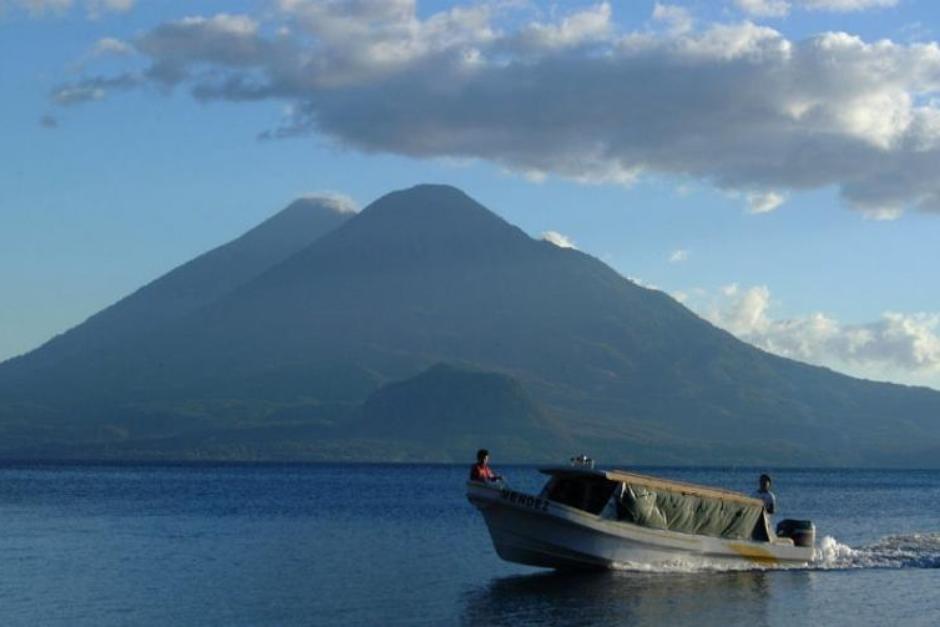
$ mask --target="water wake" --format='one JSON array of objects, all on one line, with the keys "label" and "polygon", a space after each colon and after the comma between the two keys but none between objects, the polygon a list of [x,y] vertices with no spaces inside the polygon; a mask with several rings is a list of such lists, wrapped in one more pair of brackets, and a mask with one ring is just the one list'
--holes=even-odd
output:
[{"label": "water wake", "polygon": [[839,542],[831,536],[824,536],[817,546],[812,568],[825,569],[887,568],[891,569],[914,568],[940,568],[940,533],[917,533],[904,535],[893,535],[887,536],[872,544],[854,548]]},{"label": "water wake", "polygon": [[765,566],[746,563],[730,565],[726,562],[716,563],[708,560],[694,559],[654,565],[635,563],[620,563],[615,566],[616,570],[653,573],[682,573],[769,570],[822,570],[940,568],[940,533],[916,533],[904,535],[892,535],[884,537],[872,544],[854,547],[841,543],[831,536],[825,536],[817,543],[813,562],[798,566]]}]

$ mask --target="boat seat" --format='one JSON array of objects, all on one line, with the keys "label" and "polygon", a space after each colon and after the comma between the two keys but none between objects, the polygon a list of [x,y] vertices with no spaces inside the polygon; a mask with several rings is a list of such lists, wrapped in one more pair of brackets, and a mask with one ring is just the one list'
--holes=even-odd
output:
[{"label": "boat seat", "polygon": [[773,543],[779,545],[783,545],[792,546],[795,544],[791,538],[783,537],[775,537]]}]

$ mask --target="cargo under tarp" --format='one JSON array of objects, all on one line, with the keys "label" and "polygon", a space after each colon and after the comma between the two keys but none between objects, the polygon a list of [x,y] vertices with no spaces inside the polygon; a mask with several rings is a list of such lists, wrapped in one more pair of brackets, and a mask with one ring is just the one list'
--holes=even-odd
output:
[{"label": "cargo under tarp", "polygon": [[741,540],[768,540],[768,532],[763,512],[763,502],[739,493],[619,471],[606,471],[554,468],[542,471],[554,475],[599,475],[616,484],[613,495],[616,500],[618,519],[646,527],[699,535]]}]

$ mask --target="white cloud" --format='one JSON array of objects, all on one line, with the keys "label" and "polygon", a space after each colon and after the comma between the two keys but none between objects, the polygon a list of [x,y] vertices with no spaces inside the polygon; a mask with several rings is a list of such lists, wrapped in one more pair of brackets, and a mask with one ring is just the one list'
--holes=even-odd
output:
[{"label": "white cloud", "polygon": [[126,42],[116,38],[108,37],[97,40],[92,52],[93,56],[109,55],[123,55],[130,54],[135,50],[132,46]]},{"label": "white cloud", "polygon": [[542,233],[540,237],[543,240],[561,248],[577,249],[577,248],[573,240],[567,236],[556,231],[550,230]]},{"label": "white cloud", "polygon": [[107,92],[102,88],[93,86],[92,84],[82,83],[84,84],[64,86],[56,89],[53,95],[54,101],[60,105],[69,105],[78,103],[103,99]]},{"label": "white cloud", "polygon": [[51,97],[56,104],[63,106],[69,106],[103,99],[111,91],[129,89],[137,86],[145,82],[144,77],[136,73],[127,73],[109,77],[96,77],[82,81],[78,83],[62,85],[53,90]]},{"label": "white cloud", "polygon": [[423,20],[418,17],[415,0],[360,0],[353,2],[342,0],[278,0],[277,4],[283,18],[287,20],[302,37],[315,39],[310,49],[301,52],[303,68],[290,68],[309,71],[308,77],[314,85],[338,87],[374,80],[390,73],[410,68],[435,55],[442,55],[458,66],[473,66],[478,59],[476,48],[493,42],[496,36],[490,24],[492,9],[486,4],[459,6],[436,13]]},{"label": "white cloud", "polygon": [[85,0],[85,6],[88,13],[94,17],[106,13],[123,13],[132,9],[136,3],[136,0]]},{"label": "white cloud", "polygon": [[877,221],[892,221],[900,218],[903,213],[903,209],[899,207],[895,207],[885,206],[886,207],[881,207],[863,210],[863,214],[867,219]]},{"label": "white cloud", "polygon": [[200,101],[274,100],[292,105],[284,124],[263,134],[272,138],[317,134],[353,149],[423,158],[481,159],[526,176],[559,176],[582,182],[630,184],[646,172],[706,183],[747,196],[752,211],[772,211],[791,191],[834,186],[849,205],[873,216],[895,215],[908,208],[940,212],[940,70],[940,45],[866,41],[845,33],[825,33],[795,42],[774,29],[748,22],[709,24],[695,29],[677,8],[658,3],[654,13],[677,28],[626,32],[617,27],[608,3],[546,19],[504,20],[500,3],[463,6],[419,16],[412,0],[303,1],[278,0],[275,11],[262,17],[224,14],[167,22],[127,42],[150,64],[143,73],[87,77],[61,86],[52,96],[58,103],[73,104],[151,83],[188,88]]},{"label": "white cloud", "polygon": [[655,284],[647,282],[639,277],[631,276],[625,276],[625,278],[639,286],[647,289],[660,291],[660,287]]},{"label": "white cloud", "polygon": [[652,17],[654,20],[662,22],[668,25],[671,33],[676,35],[680,35],[691,31],[693,27],[694,21],[689,11],[683,7],[674,5],[662,4],[658,2],[654,6]]},{"label": "white cloud", "polygon": [[330,208],[339,213],[357,213],[360,208],[357,202],[349,196],[341,193],[329,191],[323,192],[315,192],[302,195],[302,198],[309,201],[313,201]]},{"label": "white cloud", "polygon": [[129,11],[136,4],[136,0],[85,0],[81,2],[74,0],[0,0],[0,11],[7,9],[15,9],[25,11],[33,17],[40,17],[64,15],[77,5],[81,5],[89,17],[94,18],[107,13],[120,13]]},{"label": "white cloud", "polygon": [[780,206],[785,200],[785,196],[775,192],[755,193],[754,192],[746,194],[746,199],[749,213],[756,214],[771,212]]},{"label": "white cloud", "polygon": [[27,11],[30,14],[37,17],[52,14],[61,14],[69,10],[73,4],[73,0],[0,0],[0,9],[18,9]]},{"label": "white cloud", "polygon": [[757,17],[779,17],[786,16],[790,10],[790,3],[786,0],[735,0],[735,5],[741,10],[750,15]]},{"label": "white cloud", "polygon": [[813,313],[800,317],[779,320],[771,315],[773,307],[770,290],[765,286],[755,286],[743,289],[734,283],[720,290],[720,294],[709,302],[695,301],[690,305],[715,325],[727,330],[741,339],[773,353],[811,363],[848,371],[856,375],[910,382],[917,381],[940,385],[940,313],[908,313],[886,312],[879,320],[857,324],[845,324],[823,313]]},{"label": "white cloud", "polygon": [[584,10],[565,16],[556,23],[533,22],[522,29],[519,34],[519,44],[525,48],[534,49],[557,49],[580,45],[605,38],[612,31],[611,16],[611,8],[609,3],[605,2]]},{"label": "white cloud", "polygon": [[809,10],[840,12],[850,12],[861,11],[876,8],[883,8],[896,6],[899,0],[795,0],[796,3]]},{"label": "white cloud", "polygon": [[896,6],[899,0],[734,0],[735,6],[746,14],[757,17],[783,17],[789,14],[792,8],[798,8],[811,11],[820,11],[844,13],[862,11],[875,8],[883,8]]},{"label": "white cloud", "polygon": [[679,263],[683,262],[687,260],[689,256],[689,251],[682,249],[675,249],[670,255],[668,259],[670,263]]}]

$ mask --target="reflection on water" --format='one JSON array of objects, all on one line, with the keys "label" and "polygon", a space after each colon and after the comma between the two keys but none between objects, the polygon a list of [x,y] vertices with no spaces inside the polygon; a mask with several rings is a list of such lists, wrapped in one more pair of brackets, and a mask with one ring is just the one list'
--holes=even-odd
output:
[{"label": "reflection on water", "polygon": [[[613,571],[596,573],[548,573],[497,578],[465,595],[462,622],[469,625],[515,625],[570,624],[611,625],[642,624],[667,625],[691,619],[697,624],[767,624],[770,605],[780,605],[780,595],[791,593],[794,587],[806,587],[811,581],[813,573],[748,571],[744,572],[669,574],[638,573]],[[780,617],[779,607],[772,614]]]}]

